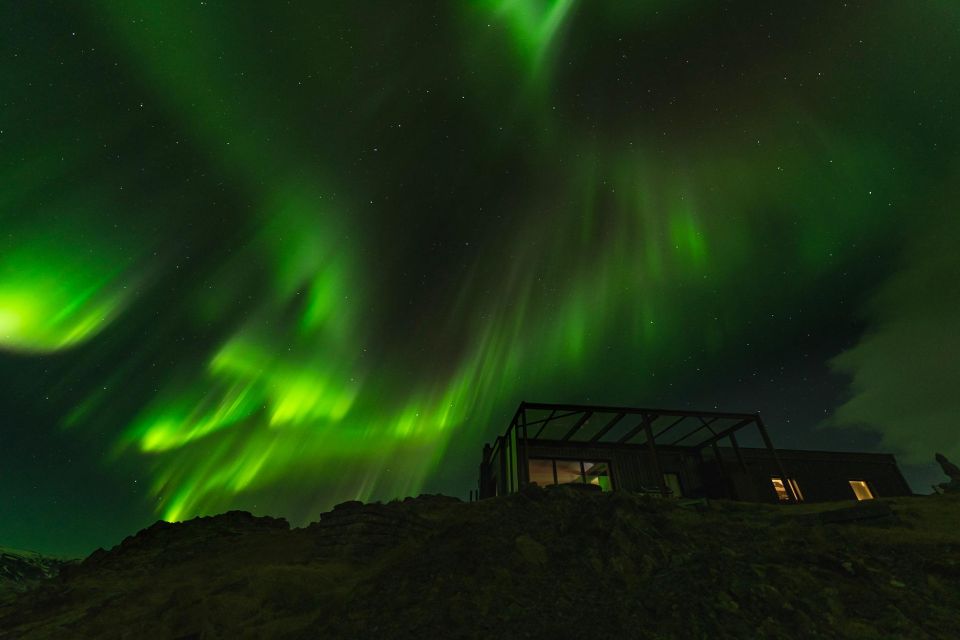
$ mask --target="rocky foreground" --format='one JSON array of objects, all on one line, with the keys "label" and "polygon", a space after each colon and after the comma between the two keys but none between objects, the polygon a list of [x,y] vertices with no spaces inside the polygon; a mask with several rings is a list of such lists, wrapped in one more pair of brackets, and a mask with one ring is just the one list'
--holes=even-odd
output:
[{"label": "rocky foreground", "polygon": [[622,493],[599,494],[568,487],[528,488],[520,494],[471,504],[434,495],[385,504],[344,503],[307,528],[290,530],[286,521],[236,512],[174,524],[158,522],[108,551],[100,550],[28,591],[0,598],[0,638],[583,638],[960,638],[960,494],[896,499],[868,503],[791,506],[680,502]]},{"label": "rocky foreground", "polygon": [[46,557],[34,552],[0,547],[0,599],[15,593],[27,591],[57,575],[63,566],[76,562]]}]

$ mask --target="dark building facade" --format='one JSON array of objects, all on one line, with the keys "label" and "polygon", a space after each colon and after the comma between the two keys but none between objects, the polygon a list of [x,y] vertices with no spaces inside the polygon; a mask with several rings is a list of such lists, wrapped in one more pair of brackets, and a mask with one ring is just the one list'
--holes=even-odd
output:
[{"label": "dark building facade", "polygon": [[[912,495],[911,491],[891,454],[792,450],[776,450],[759,414],[533,403],[522,402],[506,432],[484,448],[478,491],[480,499],[516,492],[523,483],[533,482],[541,486],[574,482],[598,485],[602,491],[627,490],[676,497],[705,497],[761,502],[810,502]],[[757,441],[760,446],[745,446],[746,441]]]}]

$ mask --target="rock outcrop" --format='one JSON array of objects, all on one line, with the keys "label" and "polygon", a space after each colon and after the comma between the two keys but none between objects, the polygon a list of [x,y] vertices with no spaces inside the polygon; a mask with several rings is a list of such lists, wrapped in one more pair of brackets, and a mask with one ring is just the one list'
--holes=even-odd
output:
[{"label": "rock outcrop", "polygon": [[563,486],[543,489],[530,484],[517,494],[470,504],[434,495],[384,504],[343,503],[306,528],[290,529],[285,521],[236,512],[176,524],[158,523],[0,605],[0,639],[95,638],[377,638],[563,638],[585,636],[617,638],[957,638],[960,611],[960,494],[871,501],[870,505],[762,505],[727,502],[699,502],[694,505],[642,495],[591,492]]},{"label": "rock outcrop", "polygon": [[66,560],[48,557],[33,552],[4,548],[0,548],[0,597],[13,593],[25,591],[58,575],[63,568],[77,562],[73,560]]}]

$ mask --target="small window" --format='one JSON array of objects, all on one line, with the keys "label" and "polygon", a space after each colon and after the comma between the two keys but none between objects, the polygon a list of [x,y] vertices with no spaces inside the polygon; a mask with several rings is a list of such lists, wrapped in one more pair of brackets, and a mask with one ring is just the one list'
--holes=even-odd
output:
[{"label": "small window", "polygon": [[800,502],[804,500],[803,496],[798,483],[794,478],[786,478],[786,485],[781,477],[772,477],[771,481],[779,501],[786,502],[793,500]]},{"label": "small window", "polygon": [[874,499],[874,495],[866,481],[862,480],[850,480],[849,484],[857,500],[860,501]]},{"label": "small window", "polygon": [[670,497],[682,497],[683,494],[681,485],[679,475],[675,473],[665,473],[663,476],[664,482],[667,488],[670,492]]},{"label": "small window", "polygon": [[790,501],[790,496],[782,478],[778,477],[774,477],[770,479],[777,496],[778,500],[782,502],[786,502]]},{"label": "small window", "polygon": [[804,500],[804,498],[799,486],[796,480],[792,478],[788,478],[788,483],[797,501],[800,502]]}]

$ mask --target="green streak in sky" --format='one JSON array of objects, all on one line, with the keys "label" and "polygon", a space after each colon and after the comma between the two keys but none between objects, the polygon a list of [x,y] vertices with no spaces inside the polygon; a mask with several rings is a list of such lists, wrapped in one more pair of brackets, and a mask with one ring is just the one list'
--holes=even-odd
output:
[{"label": "green streak in sky", "polygon": [[508,27],[513,37],[516,48],[527,61],[532,72],[540,70],[545,61],[546,56],[558,33],[575,4],[575,0],[482,0],[477,4],[490,13],[493,19],[502,20]]},{"label": "green streak in sky", "polygon": [[[836,62],[828,46],[799,70],[794,53],[768,61],[724,49],[717,67],[694,72],[701,44],[672,37],[690,30],[735,47],[735,38],[682,24],[715,4],[697,1],[586,3],[569,0],[479,0],[403,10],[394,2],[367,11],[276,6],[261,24],[217,3],[101,3],[90,22],[102,28],[104,65],[127,71],[115,88],[132,128],[171,154],[108,149],[120,175],[81,174],[76,183],[108,181],[111,195],[67,230],[40,196],[88,158],[60,140],[82,139],[72,130],[21,163],[32,143],[27,135],[2,171],[1,221],[9,210],[37,212],[0,239],[0,350],[48,354],[81,344],[125,321],[132,352],[109,366],[115,379],[142,367],[145,379],[122,408],[110,407],[117,384],[99,385],[63,414],[71,425],[115,424],[118,454],[145,460],[155,509],[170,521],[238,507],[310,517],[341,499],[386,499],[420,492],[453,463],[473,474],[475,458],[451,460],[452,450],[478,452],[519,399],[655,401],[666,385],[696,377],[684,366],[761,341],[762,321],[820,301],[825,280],[874,258],[898,234],[897,209],[923,181],[901,178],[910,159],[886,134],[889,104],[879,99],[865,112],[859,97],[843,112],[832,100],[867,79],[858,63]],[[884,358],[900,331],[836,362],[845,371],[865,366],[887,375]],[[414,47],[386,17],[401,18],[434,21]],[[145,273],[165,285],[150,291],[153,316],[131,300]],[[126,244],[106,231],[127,218],[143,218]],[[848,409],[847,422],[864,413],[874,397],[866,391]],[[76,146],[107,154],[100,138]],[[933,72],[920,89],[941,86]]]},{"label": "green streak in sky", "polygon": [[80,252],[69,244],[46,240],[35,240],[7,249],[0,257],[0,348],[28,352],[51,352],[75,346],[95,336],[121,312],[127,296],[119,281],[118,257],[105,252],[93,256]]}]

